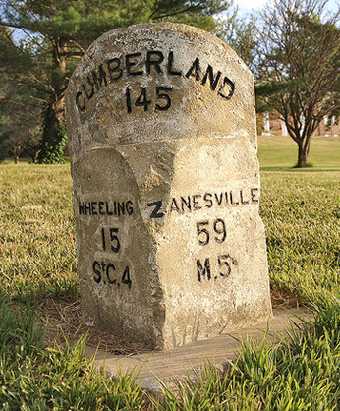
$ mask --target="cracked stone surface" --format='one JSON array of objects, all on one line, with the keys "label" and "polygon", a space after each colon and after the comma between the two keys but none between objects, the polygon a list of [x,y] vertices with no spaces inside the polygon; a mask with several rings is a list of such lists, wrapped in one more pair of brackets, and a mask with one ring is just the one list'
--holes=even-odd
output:
[{"label": "cracked stone surface", "polygon": [[229,46],[211,34],[184,25],[166,24],[149,24],[106,32],[92,44],[71,78],[66,97],[66,115],[71,144],[74,208],[77,230],[78,265],[82,306],[85,318],[96,326],[122,335],[129,341],[138,340],[155,349],[171,349],[195,341],[219,335],[232,328],[248,326],[271,316],[271,312],[264,228],[259,215],[260,184],[257,160],[253,78],[251,72]]}]

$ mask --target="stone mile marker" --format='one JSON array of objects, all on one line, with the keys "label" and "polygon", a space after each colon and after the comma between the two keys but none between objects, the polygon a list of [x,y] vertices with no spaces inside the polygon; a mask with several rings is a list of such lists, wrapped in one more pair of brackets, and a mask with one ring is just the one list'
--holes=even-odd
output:
[{"label": "stone mile marker", "polygon": [[231,48],[213,35],[184,25],[166,24],[150,24],[106,32],[91,45],[73,75],[68,88],[66,100],[68,130],[71,140],[72,166],[81,298],[84,317],[97,327],[122,336],[126,341],[143,343],[147,348],[170,349],[195,341],[219,335],[236,326],[248,326],[271,316],[264,227],[259,216],[259,169],[256,154],[256,138],[253,75]]}]

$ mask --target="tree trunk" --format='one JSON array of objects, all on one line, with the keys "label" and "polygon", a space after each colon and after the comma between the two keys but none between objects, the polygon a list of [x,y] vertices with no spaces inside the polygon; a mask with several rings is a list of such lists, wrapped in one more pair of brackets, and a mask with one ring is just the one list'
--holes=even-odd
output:
[{"label": "tree trunk", "polygon": [[303,144],[299,144],[298,147],[298,161],[296,167],[298,168],[302,168],[307,166],[308,156],[308,146],[306,147],[303,146]]},{"label": "tree trunk", "polygon": [[61,39],[55,42],[54,51],[55,75],[55,79],[53,82],[54,95],[44,114],[44,119],[43,134],[39,152],[36,160],[40,163],[60,163],[64,161],[64,148],[66,144],[66,135],[64,127],[64,113],[65,109],[64,96],[64,91],[66,87],[66,56],[67,48],[65,42]]},{"label": "tree trunk", "polygon": [[63,122],[61,122],[60,118],[57,113],[55,103],[50,103],[43,114],[43,136],[37,158],[37,162],[40,163],[50,164],[63,163],[64,161],[64,150],[66,143],[66,135]]}]

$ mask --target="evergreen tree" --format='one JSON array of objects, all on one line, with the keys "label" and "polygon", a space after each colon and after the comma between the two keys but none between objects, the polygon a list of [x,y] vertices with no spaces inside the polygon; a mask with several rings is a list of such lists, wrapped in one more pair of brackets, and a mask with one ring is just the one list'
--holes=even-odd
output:
[{"label": "evergreen tree", "polygon": [[27,72],[34,64],[31,58],[31,51],[28,41],[26,45],[14,43],[9,29],[0,27],[0,59],[1,63],[0,68],[0,158],[13,157],[17,163],[21,156],[28,156],[34,159],[38,146],[39,114],[39,105],[41,101],[38,95],[38,90],[32,90],[30,79],[32,77]]}]

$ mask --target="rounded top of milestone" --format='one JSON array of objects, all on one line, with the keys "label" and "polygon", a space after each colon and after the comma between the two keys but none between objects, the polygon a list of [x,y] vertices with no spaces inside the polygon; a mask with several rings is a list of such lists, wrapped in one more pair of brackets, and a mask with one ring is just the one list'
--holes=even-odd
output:
[{"label": "rounded top of milestone", "polygon": [[253,138],[256,128],[253,120],[254,102],[253,77],[248,68],[231,48],[216,36],[199,29],[184,25],[168,23],[136,25],[123,29],[114,29],[100,36],[88,49],[70,81],[66,97],[68,126],[79,130],[78,136],[85,134],[79,131],[85,127],[89,139],[72,137],[72,152],[76,154],[90,147],[101,145],[124,145],[140,143],[150,143],[187,138],[203,138],[208,134],[217,138],[238,134],[242,138]]}]

